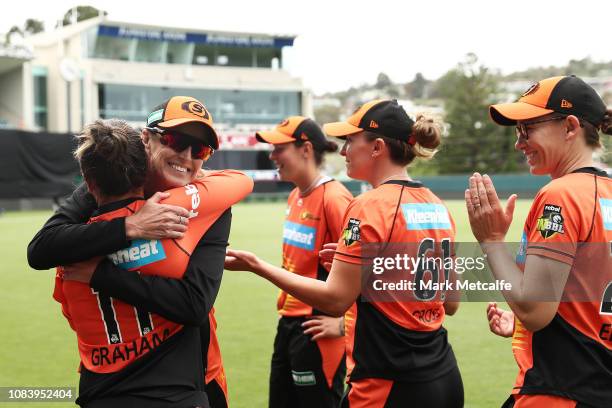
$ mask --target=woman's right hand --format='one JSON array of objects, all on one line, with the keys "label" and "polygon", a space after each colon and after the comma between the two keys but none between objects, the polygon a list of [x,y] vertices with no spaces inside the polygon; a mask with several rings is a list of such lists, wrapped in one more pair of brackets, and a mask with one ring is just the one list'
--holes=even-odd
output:
[{"label": "woman's right hand", "polygon": [[146,201],[145,205],[132,215],[125,218],[126,238],[130,240],[138,238],[143,239],[154,239],[158,240],[167,238],[176,239],[182,238],[187,229],[189,221],[189,212],[184,208],[172,205],[159,203],[171,194],[163,192],[158,192]]},{"label": "woman's right hand", "polygon": [[508,311],[498,308],[496,302],[490,302],[487,307],[487,317],[489,324],[490,331],[499,336],[504,337],[512,337],[514,330],[514,312]]},{"label": "woman's right hand", "polygon": [[224,266],[226,270],[239,271],[246,271],[255,272],[258,270],[261,260],[253,253],[247,251],[239,250],[227,249],[226,253],[225,264]]}]

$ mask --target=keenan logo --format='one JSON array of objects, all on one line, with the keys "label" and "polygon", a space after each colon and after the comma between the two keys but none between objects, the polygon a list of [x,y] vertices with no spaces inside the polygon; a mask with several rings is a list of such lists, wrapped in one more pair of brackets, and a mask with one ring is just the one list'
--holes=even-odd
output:
[{"label": "keenan logo", "polygon": [[564,234],[564,217],[561,215],[562,207],[551,204],[545,204],[542,216],[537,221],[536,228],[545,239],[552,237],[557,234]]},{"label": "keenan logo", "polygon": [[360,225],[361,221],[354,218],[350,218],[347,227],[343,231],[342,237],[346,246],[349,246],[356,242],[360,241]]},{"label": "keenan logo", "polygon": [[292,376],[295,386],[307,386],[316,385],[316,378],[314,372],[310,371],[302,372],[292,371]]}]

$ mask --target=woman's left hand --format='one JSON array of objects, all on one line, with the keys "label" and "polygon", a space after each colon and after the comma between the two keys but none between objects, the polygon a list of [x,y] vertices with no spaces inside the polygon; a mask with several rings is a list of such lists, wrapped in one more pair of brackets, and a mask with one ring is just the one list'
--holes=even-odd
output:
[{"label": "woman's left hand", "polygon": [[479,173],[474,173],[469,180],[469,188],[465,192],[465,199],[472,231],[478,242],[503,242],[512,221],[517,195],[515,194],[511,195],[508,199],[505,210],[502,206],[495,190],[493,183],[488,175],[481,176]]},{"label": "woman's left hand", "polygon": [[323,245],[323,249],[319,253],[319,257],[325,269],[330,272],[333,259],[338,245],[335,241],[334,243],[328,243]]},{"label": "woman's left hand", "polygon": [[104,257],[98,256],[90,259],[86,261],[75,263],[61,267],[63,271],[62,276],[63,280],[82,282],[83,283],[89,284],[92,277],[98,265]]},{"label": "woman's left hand", "polygon": [[305,322],[303,322],[301,326],[305,329],[303,334],[312,335],[311,341],[314,341],[325,338],[336,338],[344,336],[344,317],[337,318],[323,315],[318,315],[316,316],[309,316]]},{"label": "woman's left hand", "polygon": [[255,272],[257,269],[261,261],[256,255],[248,251],[227,249],[226,253],[225,262],[225,269],[235,271],[248,271]]}]

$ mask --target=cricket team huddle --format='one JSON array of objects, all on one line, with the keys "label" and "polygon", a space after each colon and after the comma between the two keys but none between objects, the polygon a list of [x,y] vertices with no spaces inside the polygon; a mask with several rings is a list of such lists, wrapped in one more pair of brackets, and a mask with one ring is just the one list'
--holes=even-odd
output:
[{"label": "cricket team huddle", "polygon": [[[35,235],[28,247],[28,261],[34,269],[56,268],[54,297],[77,338],[80,375],[78,405],[84,407],[198,407],[221,408],[229,406],[227,384],[217,337],[214,305],[224,270],[251,271],[281,288],[277,303],[279,318],[270,365],[269,408],[386,408],[405,407],[450,408],[465,406],[462,376],[443,325],[445,316],[459,313],[460,296],[439,290],[412,292],[405,298],[365,296],[375,248],[386,248],[388,244],[411,244],[416,256],[441,253],[445,258],[454,257],[455,223],[444,202],[423,184],[409,177],[407,167],[417,159],[430,159],[443,142],[441,122],[424,114],[411,118],[395,100],[373,100],[358,107],[345,121],[322,125],[300,115],[287,118],[273,129],[256,132],[257,141],[271,145],[270,160],[276,165],[280,179],[296,185],[289,195],[284,223],[281,267],[270,264],[251,252],[228,247],[233,206],[251,193],[254,181],[237,170],[203,170],[203,165],[220,146],[210,113],[198,99],[176,95],[153,109],[141,131],[120,120],[96,120],[79,133],[75,153],[84,181]],[[574,75],[543,79],[528,89],[516,102],[490,105],[490,117],[496,124],[516,127],[515,148],[523,153],[532,175],[549,175],[552,180],[536,194],[525,222],[519,252],[511,255],[505,242],[517,198],[514,194],[502,205],[489,175],[472,174],[464,200],[472,232],[484,252],[493,278],[511,283],[502,293],[510,311],[489,302],[486,311],[490,331],[499,336],[512,338],[512,350],[520,371],[502,407],[612,408],[612,178],[593,161],[593,153],[602,147],[600,135],[612,135],[612,112],[590,86]],[[337,151],[340,143],[348,177],[369,183],[373,188],[355,197],[339,182],[321,173],[325,154]],[[413,279],[443,281],[455,271],[418,270]]]}]

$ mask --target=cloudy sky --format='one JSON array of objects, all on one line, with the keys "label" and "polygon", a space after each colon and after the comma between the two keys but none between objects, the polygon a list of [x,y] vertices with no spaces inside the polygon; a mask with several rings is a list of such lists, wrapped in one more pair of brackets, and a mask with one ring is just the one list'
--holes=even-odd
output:
[{"label": "cloudy sky", "polygon": [[570,60],[589,56],[597,61],[612,60],[612,29],[609,24],[609,17],[612,13],[612,2],[597,0],[512,0],[508,1],[454,0],[325,0],[296,1],[292,0],[154,1],[109,0],[105,1],[32,1],[22,0],[5,7],[0,15],[0,32],[5,32],[14,24],[22,25],[26,18],[42,19],[49,30],[66,10],[80,3],[89,4],[107,11],[111,20],[175,27],[233,31],[293,34],[298,35],[288,60],[290,73],[303,78],[305,84],[316,93],[345,89],[365,82],[374,83],[378,72],[386,72],[395,82],[410,81],[418,71],[430,79],[435,79],[454,66],[469,52],[475,52],[484,64],[506,73],[535,66],[566,64]]}]

